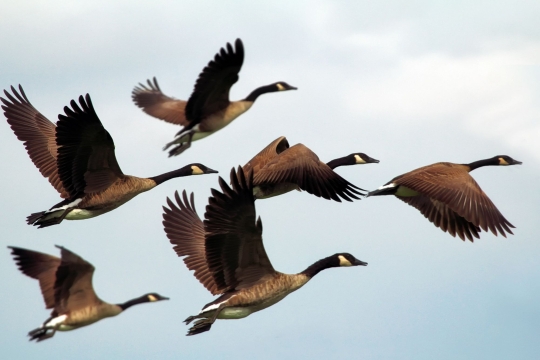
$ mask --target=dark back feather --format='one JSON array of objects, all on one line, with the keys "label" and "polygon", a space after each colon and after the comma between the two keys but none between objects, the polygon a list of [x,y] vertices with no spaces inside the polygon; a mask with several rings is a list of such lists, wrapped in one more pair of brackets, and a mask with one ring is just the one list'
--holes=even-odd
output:
[{"label": "dark back feather", "polygon": [[59,115],[56,132],[56,142],[58,146],[58,172],[64,186],[72,198],[78,197],[85,193],[88,194],[97,193],[106,189],[118,179],[124,176],[116,160],[114,143],[112,138],[100,121],[94,109],[89,95],[87,93],[86,98],[79,97],[80,108],[73,99],[70,104],[72,108],[64,107],[65,115]]},{"label": "dark back feather", "polygon": [[237,82],[239,77],[238,75],[243,63],[244,57],[244,50],[242,41],[238,38],[235,43],[235,48],[228,42],[226,47],[221,49],[202,71],[197,80],[193,91],[187,103],[185,110],[186,118],[190,122],[189,128],[194,126],[207,116],[224,109],[229,105],[229,91],[233,84]]},{"label": "dark back feather", "polygon": [[232,189],[220,176],[219,181],[222,192],[212,189],[212,195],[206,208],[204,224],[206,235],[206,258],[211,272],[217,285],[223,292],[252,286],[275,274],[262,242],[262,223],[260,219],[256,219],[252,185],[252,173],[244,175],[243,169],[239,166],[238,171],[231,169],[231,179]]}]

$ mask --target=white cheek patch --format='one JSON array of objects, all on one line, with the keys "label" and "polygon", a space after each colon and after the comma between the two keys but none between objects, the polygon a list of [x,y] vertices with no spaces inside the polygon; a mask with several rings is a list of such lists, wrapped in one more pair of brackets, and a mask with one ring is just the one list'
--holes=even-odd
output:
[{"label": "white cheek patch", "polygon": [[47,324],[46,322],[45,327],[54,327],[62,323],[67,319],[67,315],[62,315],[51,319]]},{"label": "white cheek patch", "polygon": [[344,257],[343,255],[339,255],[338,258],[340,261],[340,266],[352,266],[351,262]]},{"label": "white cheek patch", "polygon": [[355,156],[354,154],[354,157],[357,165],[358,164],[366,164],[366,161],[360,157],[360,156],[356,154]]},{"label": "white cheek patch", "polygon": [[285,88],[282,84],[278,83],[276,86],[279,91],[284,91],[285,89]]},{"label": "white cheek patch", "polygon": [[200,175],[205,173],[197,166],[191,166],[193,176],[194,175]]},{"label": "white cheek patch", "polygon": [[159,300],[153,295],[148,295],[148,298],[150,302],[153,302]]},{"label": "white cheek patch", "polygon": [[509,165],[509,164],[504,158],[500,157],[499,160],[499,164],[502,165]]}]

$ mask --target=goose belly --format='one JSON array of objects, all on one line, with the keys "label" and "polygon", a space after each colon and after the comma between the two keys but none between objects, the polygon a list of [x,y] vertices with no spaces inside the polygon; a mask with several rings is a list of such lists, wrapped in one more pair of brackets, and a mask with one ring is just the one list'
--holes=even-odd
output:
[{"label": "goose belly", "polygon": [[77,206],[79,207],[70,211],[66,217],[69,220],[83,220],[98,216],[111,211],[119,207],[129,201],[142,192],[149,190],[149,188],[142,188],[144,189],[137,188],[127,193],[115,193],[114,188],[117,186],[112,186],[102,194],[91,196],[93,197],[86,198]]},{"label": "goose belly", "polygon": [[206,133],[206,132],[210,133],[208,135],[223,128],[229,124],[239,116],[246,112],[252,106],[253,102],[245,101],[239,101],[230,103],[228,107],[223,110],[213,114],[203,119],[197,128],[196,132]]},{"label": "goose belly", "polygon": [[68,220],[82,220],[92,218],[103,214],[111,211],[117,208],[122,205],[130,199],[120,202],[110,204],[103,206],[97,206],[93,208],[81,209],[75,209],[71,210],[65,218]]},{"label": "goose belly", "polygon": [[290,183],[281,183],[273,185],[265,184],[253,187],[253,194],[256,199],[264,199],[272,197],[281,195],[291,191],[296,190],[301,191],[297,184]]},{"label": "goose belly", "polygon": [[243,306],[235,306],[225,307],[219,314],[217,318],[220,319],[238,319],[246,317],[255,312],[262,310],[271,306],[282,300],[284,298],[290,293],[286,292],[272,297],[263,301],[259,301],[255,303],[251,304],[247,304]]}]

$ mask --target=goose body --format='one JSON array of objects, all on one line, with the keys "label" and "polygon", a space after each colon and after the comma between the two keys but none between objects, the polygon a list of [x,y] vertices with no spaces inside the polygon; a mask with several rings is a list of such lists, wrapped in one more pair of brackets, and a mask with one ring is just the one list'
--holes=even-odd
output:
[{"label": "goose body", "polygon": [[32,106],[21,87],[19,92],[11,86],[12,94],[4,90],[7,99],[1,98],[3,110],[8,122],[16,135],[24,144],[32,161],[60,194],[64,200],[47,210],[31,214],[27,219],[28,224],[44,227],[59,224],[63,219],[78,220],[95,217],[115,209],[139,194],[149,190],[165,181],[178,177],[214,173],[218,172],[200,164],[191,164],[170,172],[149,178],[142,178],[123,174],[116,159],[113,139],[103,126],[94,109],[89,95],[79,97],[79,105],[72,100],[69,107],[64,107],[65,115],[59,115],[57,126],[47,119]]},{"label": "goose body", "polygon": [[394,195],[401,200],[417,209],[431,222],[445,232],[449,232],[453,237],[457,235],[463,240],[467,239],[473,242],[473,237],[479,238],[480,230],[489,231],[496,235],[499,233],[506,238],[506,233],[513,234],[510,228],[515,228],[501,213],[468,172],[483,166],[499,166],[516,165],[522,163],[506,155],[500,155],[492,158],[481,160],[467,164],[458,164],[446,162],[442,162],[422,167],[396,177],[378,189],[371,192],[367,196],[388,195]]},{"label": "goose body", "polygon": [[304,285],[320,271],[332,267],[368,265],[347,253],[339,253],[318,261],[299,274],[286,274],[275,271],[266,253],[262,241],[262,223],[260,218],[256,219],[253,191],[252,172],[246,176],[240,167],[237,172],[233,169],[231,173],[232,188],[228,186],[222,178],[219,179],[221,192],[212,189],[212,196],[206,209],[204,224],[195,211],[193,193],[189,200],[185,190],[182,197],[176,191],[175,202],[167,198],[168,207],[164,207],[163,221],[164,229],[178,256],[185,256],[184,261],[189,270],[193,270],[196,278],[214,295],[221,295],[218,299],[204,306],[200,313],[185,319],[187,324],[195,320],[194,325],[188,330],[188,335],[194,335],[209,330],[216,319],[240,319],[275,304]]},{"label": "goose body", "polygon": [[252,171],[253,175],[254,195],[256,199],[264,199],[276,196],[295,190],[304,190],[313,195],[340,202],[342,198],[348,201],[352,199],[359,199],[357,195],[364,195],[362,189],[352,184],[332,170],[338,167],[357,164],[378,163],[379,161],[372,158],[363,153],[354,153],[344,157],[332,160],[325,165],[314,152],[301,143],[290,147],[286,137],[282,136],[272,142],[248,162],[243,168],[245,173]]},{"label": "goose body", "polygon": [[192,142],[206,137],[225,127],[239,116],[248,111],[259,96],[266,93],[291,90],[297,89],[284,82],[278,82],[260,87],[252,91],[245,99],[237,101],[229,101],[229,90],[238,80],[240,71],[244,60],[244,48],[241,40],[237,39],[234,47],[229,43],[217,53],[200,74],[188,102],[170,97],[162,92],[155,77],[151,80],[147,80],[147,85],[141,84],[135,87],[132,93],[132,100],[146,113],[152,116],[171,123],[183,126],[174,139],[165,146],[164,150],[173,147],[169,152],[169,156],[179,155],[189,147]]},{"label": "goose body", "polygon": [[92,280],[94,269],[93,265],[74,253],[62,247],[57,246],[61,251],[61,258],[30,250],[14,247],[9,247],[20,271],[27,276],[38,280],[47,309],[53,309],[49,318],[39,327],[29,332],[30,340],[42,341],[52,337],[56,331],[68,331],[92,324],[105,318],[116,316],[131,306],[148,302],[152,302],[169,299],[155,293],[149,293],[121,304],[110,304],[98,298],[93,289]]}]

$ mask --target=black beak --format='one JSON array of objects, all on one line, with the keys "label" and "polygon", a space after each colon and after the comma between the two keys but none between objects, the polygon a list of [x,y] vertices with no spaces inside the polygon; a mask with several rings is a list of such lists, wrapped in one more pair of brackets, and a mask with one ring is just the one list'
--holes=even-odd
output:
[{"label": "black beak", "polygon": [[521,161],[513,160],[512,165],[520,165],[523,163]]},{"label": "black beak", "polygon": [[289,86],[288,90],[297,90],[298,88],[293,86]]},{"label": "black beak", "polygon": [[370,157],[369,157],[366,162],[369,163],[379,163],[380,161],[376,159],[374,159]]},{"label": "black beak", "polygon": [[369,264],[366,262],[364,262],[360,260],[356,259],[354,263],[353,264],[353,265],[358,266],[366,266]]},{"label": "black beak", "polygon": [[206,172],[207,174],[214,173],[218,173],[218,171],[216,170],[212,170],[214,169],[207,168]]}]

